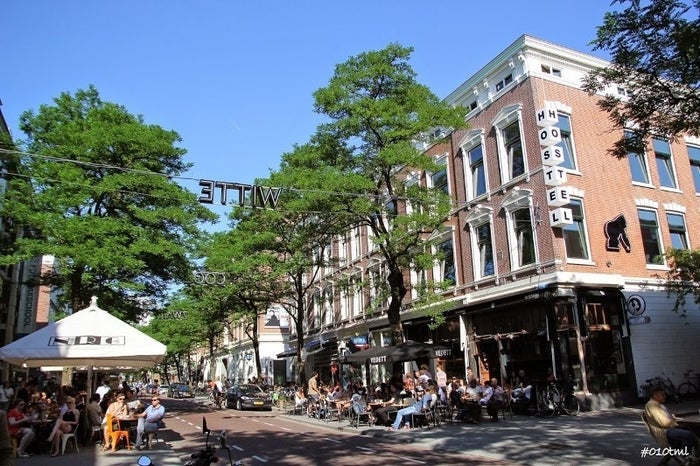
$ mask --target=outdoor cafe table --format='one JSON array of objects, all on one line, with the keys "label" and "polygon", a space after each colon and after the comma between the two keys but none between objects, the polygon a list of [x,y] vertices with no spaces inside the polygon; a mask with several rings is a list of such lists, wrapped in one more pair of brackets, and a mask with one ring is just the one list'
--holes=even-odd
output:
[{"label": "outdoor cafe table", "polygon": [[47,440],[51,432],[56,421],[56,418],[35,418],[37,419],[32,418],[31,422],[31,426],[35,434],[35,438],[30,447],[31,450],[39,454],[48,454],[51,444]]},{"label": "outdoor cafe table", "polygon": [[114,419],[118,426],[117,430],[124,431],[128,431],[129,433],[130,442],[135,442],[136,438],[136,430],[138,422],[138,416],[133,415],[126,417],[115,417]]},{"label": "outdoor cafe table", "polygon": [[684,427],[691,431],[700,437],[700,414],[694,415],[677,418],[677,421],[680,427]]}]

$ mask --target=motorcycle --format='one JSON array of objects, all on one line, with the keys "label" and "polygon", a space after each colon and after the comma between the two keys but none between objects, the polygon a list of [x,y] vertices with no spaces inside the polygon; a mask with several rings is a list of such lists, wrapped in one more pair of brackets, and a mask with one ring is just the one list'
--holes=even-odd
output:
[{"label": "motorcycle", "polygon": [[[189,459],[183,466],[208,466],[219,461],[219,457],[216,455],[217,447],[209,444],[209,438],[212,430],[208,428],[206,418],[203,417],[202,430],[205,435],[205,447],[198,452],[191,454]],[[229,466],[243,466],[240,460],[234,462],[231,453],[231,448],[227,443],[226,431],[222,430],[219,435],[219,449],[226,450],[228,454]],[[138,466],[154,466],[150,458],[146,454],[139,457],[137,462]]]}]

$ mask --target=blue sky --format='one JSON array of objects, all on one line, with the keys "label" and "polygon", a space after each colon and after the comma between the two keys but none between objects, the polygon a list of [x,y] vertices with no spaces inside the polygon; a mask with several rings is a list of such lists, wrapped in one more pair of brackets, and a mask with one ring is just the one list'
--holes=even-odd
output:
[{"label": "blue sky", "polygon": [[[59,0],[4,0],[0,6],[0,42],[3,46],[0,76],[1,109],[17,140],[23,137],[17,128],[20,113],[49,103],[62,92],[74,92],[94,84],[104,100],[124,105],[130,113],[143,115],[146,122],[179,132],[193,168],[185,175],[190,178],[249,183],[278,167],[281,154],[290,151],[295,143],[305,143],[322,119],[313,112],[312,92],[328,83],[336,65],[361,52],[381,49],[393,41],[415,48],[411,61],[419,81],[443,98],[524,33],[607,59],[601,52],[592,52],[589,44],[610,5],[608,1],[543,0],[486,2],[462,0],[421,2],[408,0],[298,1],[221,1],[125,0],[117,1]],[[196,181],[184,183],[191,191],[200,192]],[[225,217],[229,208],[215,207],[213,211]]]}]

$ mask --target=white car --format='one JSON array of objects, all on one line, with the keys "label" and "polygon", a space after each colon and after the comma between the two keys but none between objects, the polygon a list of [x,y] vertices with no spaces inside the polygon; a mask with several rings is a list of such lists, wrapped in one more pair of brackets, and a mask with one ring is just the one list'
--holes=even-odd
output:
[{"label": "white car", "polygon": [[158,389],[158,394],[161,396],[167,396],[170,389],[170,386],[166,384],[162,384],[164,385],[160,385]]}]

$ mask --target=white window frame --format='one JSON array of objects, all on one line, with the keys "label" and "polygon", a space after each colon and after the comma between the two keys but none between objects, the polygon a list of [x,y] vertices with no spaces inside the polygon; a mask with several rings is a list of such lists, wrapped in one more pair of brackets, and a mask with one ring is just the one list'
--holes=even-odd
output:
[{"label": "white window frame", "polygon": [[[659,178],[659,185],[660,189],[670,191],[679,191],[679,183],[677,174],[670,140],[667,138],[659,136],[652,136],[652,150],[654,154],[654,157],[657,168],[657,175]],[[662,184],[661,173],[659,162],[659,158],[663,158],[662,162],[669,172],[673,186],[666,186]],[[661,153],[657,152],[654,146],[654,140],[664,141],[668,147],[668,153]]]},{"label": "white window frame", "polygon": [[[582,217],[581,222],[581,226],[582,230],[579,232],[583,235],[585,243],[585,247],[587,258],[573,258],[568,257],[568,253],[564,240],[564,249],[567,259],[566,258],[567,263],[576,264],[593,265],[590,241],[590,237],[587,230],[586,213],[585,209],[584,192],[576,188],[570,187],[569,190],[569,195],[570,199],[578,201],[581,207],[581,213]],[[574,221],[574,225],[578,224]],[[562,234],[562,240],[563,238],[563,232]]]},{"label": "white window frame", "polygon": [[[466,200],[470,201],[484,197],[488,200],[490,191],[489,186],[488,167],[488,163],[486,155],[485,132],[483,129],[476,129],[468,132],[458,145],[462,151]],[[484,173],[485,185],[485,192],[477,196],[474,192],[475,188],[474,178],[469,156],[471,151],[479,146],[482,148],[482,164]]]},{"label": "white window frame", "polygon": [[[527,178],[529,174],[528,160],[522,120],[522,104],[514,104],[503,108],[496,116],[491,124],[495,129],[497,145],[499,166],[501,179],[501,184],[505,185],[510,182],[522,178]],[[506,150],[503,132],[505,129],[517,121],[520,134],[521,145],[523,157],[523,174],[515,177],[511,179],[511,165],[509,155]]]},{"label": "white window frame", "polygon": [[[448,228],[450,229],[442,230],[431,238],[431,241],[434,255],[438,253],[438,246],[444,243],[448,240],[452,242],[452,256],[455,272],[455,279],[452,286],[456,287],[459,283],[459,269],[457,266],[456,247],[456,243],[454,235],[453,228]],[[445,282],[445,264],[444,260],[438,260],[434,265],[432,270],[433,276],[433,281],[438,282]]]},{"label": "white window frame", "polygon": [[681,217],[683,221],[684,231],[683,235],[686,245],[686,249],[692,249],[691,246],[690,237],[688,231],[688,223],[686,218],[685,211],[681,209],[674,205],[669,208],[668,206],[665,206],[666,216],[666,221],[669,233],[670,241],[670,246],[673,247],[673,237],[671,227],[667,217],[670,215],[675,215]]},{"label": "white window frame", "polygon": [[[534,215],[533,200],[533,194],[531,190],[527,189],[521,189],[516,187],[506,195],[501,206],[506,212],[506,222],[509,252],[509,258],[512,271],[534,266],[539,263],[539,245]],[[520,261],[519,244],[515,229],[515,223],[513,217],[514,212],[525,208],[529,209],[534,249],[534,259],[531,263],[520,265]]]},{"label": "white window frame", "polygon": [[659,255],[662,259],[661,263],[648,262],[646,259],[646,252],[644,249],[644,245],[643,236],[641,247],[647,269],[666,269],[667,267],[666,260],[664,254],[665,250],[661,228],[658,205],[641,205],[637,204],[637,224],[640,230],[640,236],[642,236],[642,227],[640,217],[641,211],[650,212],[654,214],[656,222],[656,233],[658,240]]},{"label": "white window frame", "polygon": [[[470,243],[471,249],[473,277],[475,281],[499,275],[498,274],[498,263],[496,259],[494,241],[493,208],[478,205],[472,209],[466,219],[466,223],[469,225],[470,233]],[[479,239],[477,233],[477,229],[487,224],[489,225],[491,242],[491,247],[493,258],[493,274],[487,275],[483,274],[484,265],[481,256],[481,251],[479,247]]]},{"label": "white window frame", "polygon": [[[647,181],[639,181],[634,179],[634,174],[632,170],[631,162],[628,163],[630,170],[630,175],[632,180],[632,184],[635,185],[649,187],[654,185],[651,182],[651,176],[648,158],[645,150],[642,154],[632,153],[627,154],[628,161],[632,161],[631,155],[635,155],[640,161],[643,165],[643,169],[645,173]],[[625,132],[627,133],[632,130],[626,129]]]},{"label": "white window frame", "polygon": [[[445,153],[435,157],[435,163],[439,165],[444,165],[444,169],[446,178],[446,182],[447,190],[446,194],[450,196],[453,191],[451,186],[450,173],[449,153]],[[430,188],[436,188],[433,183],[433,176],[444,170],[440,170],[429,174],[428,179],[428,183]]]}]

